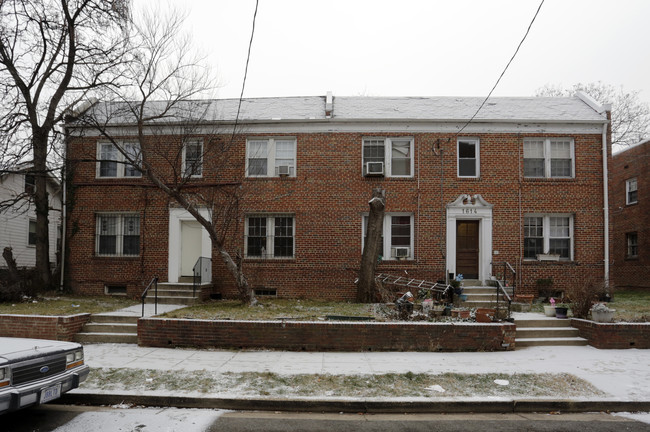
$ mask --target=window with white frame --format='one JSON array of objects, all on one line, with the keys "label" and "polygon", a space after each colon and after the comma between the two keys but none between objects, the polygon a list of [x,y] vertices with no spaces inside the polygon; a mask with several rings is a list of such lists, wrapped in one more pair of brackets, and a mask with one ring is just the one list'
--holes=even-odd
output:
[{"label": "window with white frame", "polygon": [[476,178],[480,176],[480,156],[479,139],[475,138],[459,138],[457,142],[457,173],[458,177],[465,177]]},{"label": "window with white frame", "polygon": [[245,257],[250,258],[293,258],[295,249],[295,219],[293,215],[263,215],[250,215],[246,217],[245,224]]},{"label": "window with white frame", "polygon": [[201,177],[203,170],[203,143],[200,141],[189,141],[183,144],[183,175],[186,177]]},{"label": "window with white frame", "polygon": [[[380,254],[383,260],[409,259],[413,259],[414,255],[413,250],[413,215],[410,213],[385,213],[383,222],[381,244]],[[369,215],[364,215],[362,223],[362,251],[365,242],[368,220]],[[390,239],[388,242],[384,239]]]},{"label": "window with white frame", "polygon": [[120,214],[114,213],[98,214],[96,217],[96,247],[95,251],[98,256],[135,256],[139,255],[140,249],[140,215],[131,213]]},{"label": "window with white frame", "polygon": [[98,156],[97,177],[102,178],[137,177],[141,177],[140,169],[142,156],[139,143],[125,142],[119,144],[124,152],[119,151],[114,143],[98,143]]},{"label": "window with white frame", "polygon": [[362,145],[362,172],[363,176],[382,175],[389,177],[413,177],[413,152],[414,140],[411,138],[393,137],[395,138],[364,138]]},{"label": "window with white frame", "polygon": [[636,232],[626,233],[626,258],[638,258],[638,236]]},{"label": "window with white frame", "polygon": [[637,185],[637,178],[632,178],[627,180],[626,181],[626,204],[635,204],[638,202]]},{"label": "window with white frame", "polygon": [[574,165],[574,143],[573,139],[567,138],[526,138],[524,141],[524,177],[531,178],[573,178],[575,170]]},{"label": "window with white frame", "polygon": [[36,220],[32,219],[31,218],[28,222],[28,246],[35,246],[36,244],[36,228],[37,224]]},{"label": "window with white frame", "polygon": [[524,259],[537,259],[537,255],[548,254],[558,254],[561,260],[573,260],[573,219],[572,215],[558,214],[560,215],[526,215],[524,218]]},{"label": "window with white frame", "polygon": [[247,140],[246,155],[246,175],[249,177],[278,177],[283,176],[296,177],[296,138],[253,138]]}]

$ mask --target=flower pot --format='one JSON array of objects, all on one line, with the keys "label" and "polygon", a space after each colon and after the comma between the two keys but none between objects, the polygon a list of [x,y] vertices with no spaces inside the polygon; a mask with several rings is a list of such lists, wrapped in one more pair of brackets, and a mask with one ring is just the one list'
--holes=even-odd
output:
[{"label": "flower pot", "polygon": [[556,310],[555,306],[548,305],[544,305],[544,312],[545,316],[550,317],[555,317],[556,315]]},{"label": "flower pot", "polygon": [[476,321],[479,322],[485,323],[492,322],[496,313],[496,310],[492,308],[477,308],[476,311]]},{"label": "flower pot", "polygon": [[555,308],[556,316],[557,318],[566,319],[567,317],[568,312],[568,308],[566,307],[560,307],[556,306]]},{"label": "flower pot", "polygon": [[615,310],[601,311],[592,310],[592,318],[594,322],[608,323],[612,322]]},{"label": "flower pot", "polygon": [[451,311],[451,315],[452,317],[464,319],[469,318],[470,313],[469,310],[464,310],[454,309]]}]

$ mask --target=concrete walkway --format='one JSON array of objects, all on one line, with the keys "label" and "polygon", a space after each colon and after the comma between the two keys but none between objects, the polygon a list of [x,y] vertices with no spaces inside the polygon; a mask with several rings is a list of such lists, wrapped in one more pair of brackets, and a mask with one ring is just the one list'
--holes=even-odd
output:
[{"label": "concrete walkway", "polygon": [[[144,316],[155,316],[156,314],[161,314],[186,307],[188,305],[180,305],[158,304],[157,307],[153,304],[145,304],[144,312]],[[124,316],[141,318],[142,314],[142,305],[138,304],[112,312],[106,312],[97,315],[118,316]]]}]

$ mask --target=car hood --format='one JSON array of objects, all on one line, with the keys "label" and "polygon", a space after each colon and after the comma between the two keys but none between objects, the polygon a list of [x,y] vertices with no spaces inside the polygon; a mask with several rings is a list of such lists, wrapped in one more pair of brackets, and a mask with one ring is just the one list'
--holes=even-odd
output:
[{"label": "car hood", "polygon": [[0,365],[19,359],[23,360],[34,357],[39,357],[45,354],[49,354],[79,348],[79,344],[68,342],[49,340],[18,338],[14,338],[0,337]]}]

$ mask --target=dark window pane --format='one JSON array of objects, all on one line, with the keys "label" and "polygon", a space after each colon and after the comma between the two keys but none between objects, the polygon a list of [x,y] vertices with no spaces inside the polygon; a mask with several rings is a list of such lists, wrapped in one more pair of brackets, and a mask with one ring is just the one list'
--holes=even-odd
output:
[{"label": "dark window pane", "polygon": [[255,158],[249,158],[249,175],[254,176],[260,176],[267,175],[267,159]]},{"label": "dark window pane", "polygon": [[459,176],[476,176],[476,159],[459,159],[458,164],[459,162]]},{"label": "dark window pane", "polygon": [[549,254],[559,254],[561,258],[569,258],[570,254],[570,249],[569,247],[570,243],[570,239],[550,239],[549,244]]},{"label": "dark window pane", "polygon": [[524,177],[544,177],[544,159],[524,159]]},{"label": "dark window pane", "polygon": [[100,164],[100,176],[103,177],[116,177],[117,175],[117,162],[115,161],[101,161]]},{"label": "dark window pane", "polygon": [[524,238],[524,258],[536,259],[537,255],[543,253],[543,238]]},{"label": "dark window pane", "polygon": [[100,235],[99,240],[99,251],[98,251],[100,255],[116,255],[116,248],[117,236],[111,235]]},{"label": "dark window pane", "polygon": [[140,241],[139,243],[140,238],[139,235],[135,235],[131,236],[123,236],[123,255],[139,255]]},{"label": "dark window pane", "polygon": [[476,145],[473,143],[465,142],[461,141],[458,146],[459,158],[469,158],[473,159],[476,158]]},{"label": "dark window pane", "polygon": [[551,159],[551,177],[569,177],[572,175],[571,170],[571,159]]}]

